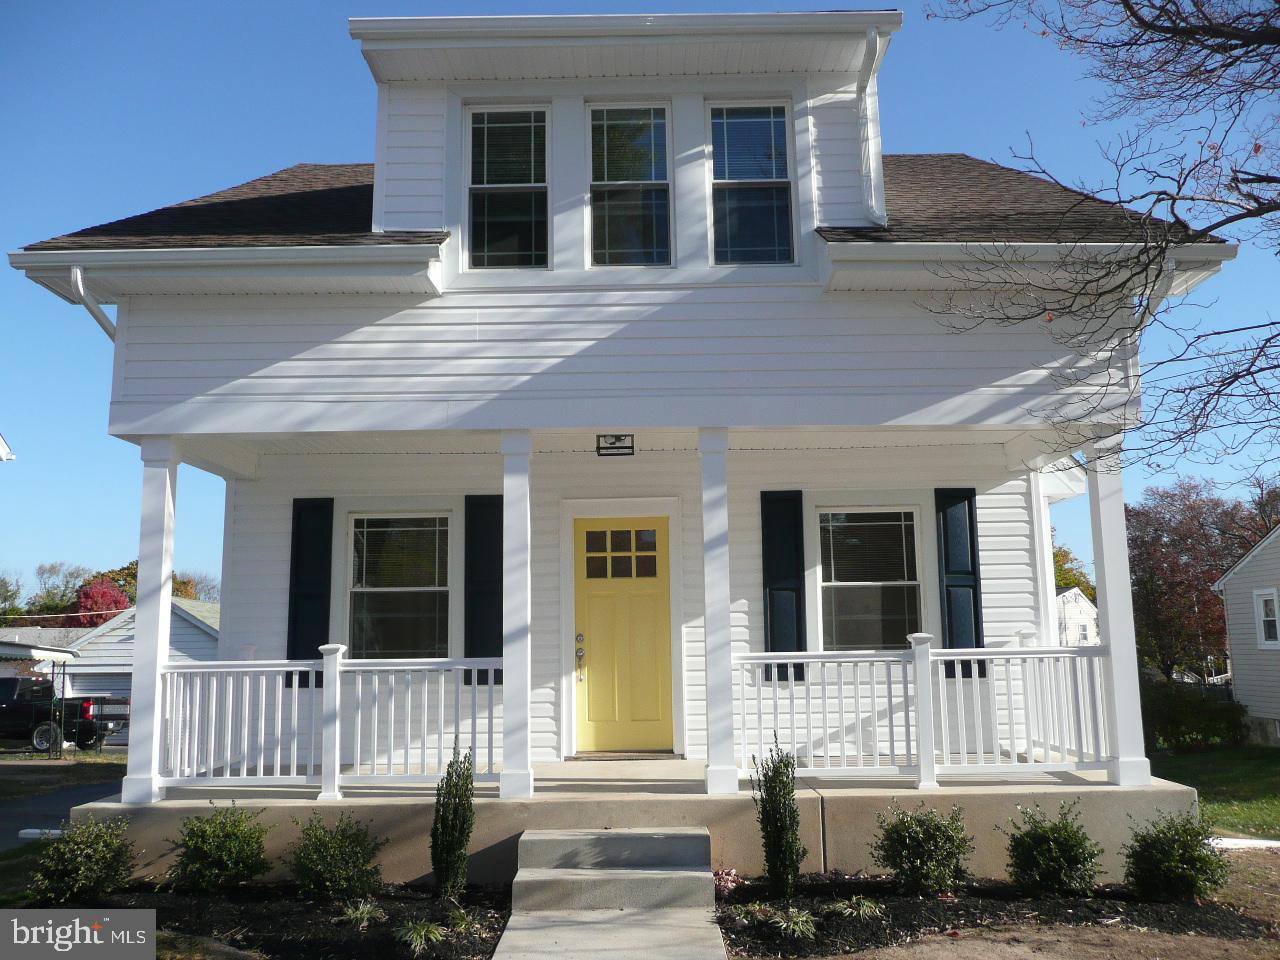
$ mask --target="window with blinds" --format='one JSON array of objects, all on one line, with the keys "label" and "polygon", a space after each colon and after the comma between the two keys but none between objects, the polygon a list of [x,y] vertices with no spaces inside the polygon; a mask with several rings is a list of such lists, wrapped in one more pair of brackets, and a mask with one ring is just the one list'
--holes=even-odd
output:
[{"label": "window with blinds", "polygon": [[714,256],[716,264],[785,263],[793,262],[791,184],[789,166],[787,109],[779,104],[711,108],[711,123],[713,172],[713,218]]},{"label": "window with blinds", "polygon": [[667,265],[671,260],[666,110],[662,107],[613,107],[591,109],[591,181],[592,264],[597,265]]},{"label": "window with blinds", "polygon": [[353,519],[349,646],[351,658],[447,658],[449,627],[448,517],[441,516],[357,517]]},{"label": "window with blinds", "polygon": [[917,571],[916,524],[913,511],[861,511],[819,512],[819,533],[821,549],[821,601],[823,648],[827,650],[853,650],[907,648],[907,636],[920,630],[920,584]]},{"label": "window with blinds", "polygon": [[473,111],[471,117],[470,261],[473,268],[546,267],[548,258],[547,174],[546,112],[542,110]]}]

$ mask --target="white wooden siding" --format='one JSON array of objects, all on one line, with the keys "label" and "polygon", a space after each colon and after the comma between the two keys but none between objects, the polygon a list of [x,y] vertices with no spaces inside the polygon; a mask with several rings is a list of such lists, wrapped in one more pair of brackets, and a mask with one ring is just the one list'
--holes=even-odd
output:
[{"label": "white wooden siding", "polygon": [[734,425],[1015,425],[1043,428],[1043,409],[1061,400],[1063,388],[1052,373],[1075,360],[1032,327],[952,334],[909,293],[827,294],[816,286],[762,287],[739,285],[688,289],[582,290],[452,293],[424,304],[394,297],[157,297],[133,300],[126,312],[122,365],[113,387],[112,432],[257,432],[266,421],[277,430],[590,427],[609,421],[637,426]]},{"label": "white wooden siding", "polygon": [[401,83],[379,85],[374,223],[379,230],[439,230],[445,225],[444,208],[445,119],[446,92],[444,87]]},{"label": "white wooden siding", "polygon": [[[92,638],[77,648],[80,657],[68,669],[74,673],[77,667],[90,666],[98,667],[118,665],[131,669],[133,661],[134,619],[131,613],[112,628]],[[170,624],[170,662],[182,662],[211,660],[216,658],[218,648],[217,639],[207,631],[196,626],[180,614],[172,613]]]},{"label": "white wooden siding", "polygon": [[1234,571],[1224,585],[1223,597],[1226,610],[1234,696],[1236,700],[1244,705],[1252,716],[1280,720],[1280,647],[1260,648],[1253,594],[1254,590],[1275,589],[1280,593],[1280,538],[1274,538],[1251,555],[1248,560]]},{"label": "white wooden siding", "polygon": [[[1012,643],[1018,629],[1035,627],[1035,594],[1027,483],[1005,469],[1002,449],[994,444],[947,447],[802,451],[731,451],[729,464],[732,625],[735,650],[764,650],[758,495],[762,489],[880,490],[897,487],[930,502],[935,486],[970,486],[978,488],[979,543],[983,573],[984,627],[989,645]],[[672,432],[669,436],[640,435],[641,451],[635,458],[597,458],[589,449],[592,437],[556,444],[541,443],[535,433],[532,473],[532,743],[535,761],[554,759],[562,749],[564,650],[562,643],[561,567],[567,560],[561,540],[563,502],[575,499],[677,497],[681,557],[680,608],[686,753],[696,758],[706,755],[699,461],[691,436]],[[264,456],[260,480],[236,482],[227,529],[221,659],[267,659],[285,656],[291,511],[294,497],[335,496],[339,511],[355,497],[364,509],[380,500],[402,510],[416,498],[456,498],[450,535],[462,542],[462,496],[500,492],[500,456],[490,453]],[[933,570],[922,561],[921,576],[936,607]],[[925,543],[933,542],[932,512],[920,517]],[[346,535],[345,516],[334,517],[340,545]],[[337,616],[331,637],[342,638],[342,616]]]},{"label": "white wooden siding", "polygon": [[816,207],[816,220],[819,225],[843,226],[869,223],[862,157],[863,132],[859,101],[853,88],[839,87],[819,93],[811,82],[810,116],[813,159],[813,185]]}]

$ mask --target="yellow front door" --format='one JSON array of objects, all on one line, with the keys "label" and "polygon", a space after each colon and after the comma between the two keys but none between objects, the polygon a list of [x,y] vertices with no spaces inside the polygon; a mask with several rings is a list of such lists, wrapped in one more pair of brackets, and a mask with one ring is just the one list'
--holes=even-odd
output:
[{"label": "yellow front door", "polygon": [[575,669],[577,747],[579,751],[617,751],[670,750],[673,744],[669,549],[667,517],[576,519],[574,529],[576,634]]}]

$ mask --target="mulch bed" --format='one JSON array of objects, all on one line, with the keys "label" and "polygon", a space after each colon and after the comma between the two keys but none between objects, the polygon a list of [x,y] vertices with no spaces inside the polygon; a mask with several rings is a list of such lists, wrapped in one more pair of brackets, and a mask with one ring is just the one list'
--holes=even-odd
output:
[{"label": "mulch bed", "polygon": [[[370,923],[364,930],[342,920],[340,908],[301,900],[290,886],[256,884],[225,895],[180,894],[140,885],[105,899],[106,906],[157,910],[157,928],[212,939],[238,948],[257,951],[274,960],[389,960],[410,956],[407,948],[396,939],[395,932],[405,920],[427,919],[449,927],[449,909],[428,890],[405,886],[388,887],[376,900],[387,919]],[[472,922],[465,931],[450,929],[445,941],[432,947],[429,957],[457,960],[491,957],[510,914],[510,890],[469,888],[462,904]]]},{"label": "mulch bed", "polygon": [[[905,943],[927,935],[1000,926],[1039,925],[1111,925],[1176,934],[1192,934],[1230,940],[1280,939],[1280,928],[1221,903],[1151,903],[1136,901],[1120,887],[1100,887],[1093,899],[1026,899],[1007,883],[976,882],[955,898],[922,899],[901,896],[888,878],[826,875],[803,877],[794,900],[783,902],[770,902],[764,882],[754,880],[740,886],[717,905],[717,917],[731,955],[753,957],[791,957],[824,956]],[[780,935],[766,924],[745,922],[733,913],[731,906],[756,902],[807,910],[813,914],[818,937],[809,941]],[[823,916],[823,904],[855,896],[871,899],[882,908],[881,916],[867,918]]]}]

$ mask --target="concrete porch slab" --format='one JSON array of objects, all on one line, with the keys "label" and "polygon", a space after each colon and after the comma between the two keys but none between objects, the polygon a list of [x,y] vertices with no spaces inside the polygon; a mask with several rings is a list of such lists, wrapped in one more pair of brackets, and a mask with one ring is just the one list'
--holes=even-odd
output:
[{"label": "concrete porch slab", "polygon": [[[492,788],[476,789],[476,824],[471,847],[470,877],[474,882],[509,883],[516,873],[518,839],[523,830],[707,827],[711,836],[712,864],[750,876],[763,873],[762,850],[748,783],[737,795],[708,796],[703,792],[703,762],[666,759],[535,764],[536,796],[526,800],[500,800]],[[1160,812],[1194,810],[1195,790],[1161,780],[1147,787],[1117,787],[1090,776],[1056,775],[1026,782],[984,781],[944,784],[940,791],[920,792],[903,782],[802,779],[797,785],[802,840],[809,852],[801,868],[806,872],[874,870],[868,849],[876,830],[876,815],[895,801],[907,809],[923,802],[941,809],[961,804],[976,844],[972,867],[978,876],[1004,876],[1005,837],[994,828],[1007,825],[1019,805],[1038,804],[1053,813],[1062,799],[1078,799],[1084,824],[1105,849],[1103,864],[1108,879],[1118,877],[1121,848],[1136,822],[1145,822]],[[305,819],[313,808],[329,819],[346,809],[389,840],[380,857],[385,879],[403,883],[429,877],[429,836],[434,803],[433,788],[375,787],[347,790],[342,801],[318,801],[315,788],[173,788],[164,802],[142,806],[106,800],[75,807],[72,818],[128,816],[139,855],[139,876],[162,873],[172,860],[172,843],[184,817],[209,813],[211,798],[261,812],[268,831],[268,856],[280,859],[298,834],[293,819]]]}]

